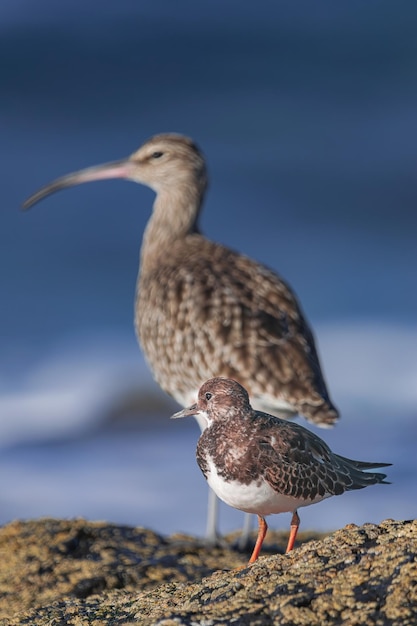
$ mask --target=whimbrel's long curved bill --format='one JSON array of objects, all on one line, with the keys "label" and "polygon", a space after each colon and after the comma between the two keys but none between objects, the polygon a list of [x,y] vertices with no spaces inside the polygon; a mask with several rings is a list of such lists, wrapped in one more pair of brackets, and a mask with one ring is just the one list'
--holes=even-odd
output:
[{"label": "whimbrel's long curved bill", "polygon": [[47,196],[62,189],[83,183],[107,179],[114,179],[116,178],[129,179],[132,173],[133,165],[129,158],[128,158],[91,167],[68,174],[55,180],[41,188],[33,194],[22,204],[22,208],[26,210]]}]

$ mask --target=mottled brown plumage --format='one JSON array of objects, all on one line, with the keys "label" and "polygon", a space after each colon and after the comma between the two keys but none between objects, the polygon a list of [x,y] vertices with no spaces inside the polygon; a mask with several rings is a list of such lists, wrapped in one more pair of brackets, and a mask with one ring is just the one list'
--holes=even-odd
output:
[{"label": "mottled brown plumage", "polygon": [[312,335],[294,294],[286,283],[272,271],[255,261],[206,238],[198,231],[198,217],[207,181],[204,159],[197,147],[188,139],[175,135],[162,135],[151,139],[132,157],[145,172],[141,182],[149,181],[150,160],[155,152],[162,153],[157,166],[164,175],[154,185],[157,195],[152,215],[143,240],[136,306],[136,328],[141,344],[158,383],[184,406],[195,398],[202,381],[212,376],[221,375],[235,378],[247,388],[255,406],[286,417],[299,413],[321,426],[333,424],[338,415],[327,393]]},{"label": "mottled brown plumage", "polygon": [[386,474],[363,471],[390,465],[385,463],[372,463],[352,460],[333,453],[324,441],[303,427],[268,414],[256,411],[251,407],[246,390],[234,380],[217,377],[205,382],[200,390],[196,404],[175,414],[174,418],[199,414],[207,423],[198,442],[196,455],[198,464],[209,484],[219,497],[231,506],[250,513],[257,513],[259,518],[259,540],[250,561],[257,559],[267,527],[263,516],[274,513],[293,512],[292,531],[287,551],[292,549],[299,525],[298,508],[319,502],[325,498],[379,483],[385,483]]},{"label": "mottled brown plumage", "polygon": [[198,219],[207,184],[206,166],[203,156],[193,141],[180,135],[166,134],[153,137],[127,159],[91,168],[65,176],[44,187],[25,202],[27,208],[54,191],[76,184],[106,178],[126,178],[150,187],[157,193],[152,212],[143,238],[135,314],[136,331],[146,358],[158,383],[184,407],[195,400],[200,386],[207,378],[220,375],[234,378],[247,388],[255,407],[285,417],[298,413],[320,426],[330,426],[338,419],[338,413],[328,396],[312,334],[294,294],[286,283],[274,272],[253,260],[207,239],[199,232]]}]

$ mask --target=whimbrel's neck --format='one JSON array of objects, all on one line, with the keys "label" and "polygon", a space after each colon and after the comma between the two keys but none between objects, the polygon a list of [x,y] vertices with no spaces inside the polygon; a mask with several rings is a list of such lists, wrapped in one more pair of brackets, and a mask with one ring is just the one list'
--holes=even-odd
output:
[{"label": "whimbrel's neck", "polygon": [[190,234],[198,232],[198,218],[204,195],[204,189],[198,189],[194,186],[185,184],[174,189],[163,189],[158,193],[153,206],[153,211],[145,230],[141,250],[141,273],[145,272],[158,264],[160,258],[166,256],[174,242],[183,239]]}]

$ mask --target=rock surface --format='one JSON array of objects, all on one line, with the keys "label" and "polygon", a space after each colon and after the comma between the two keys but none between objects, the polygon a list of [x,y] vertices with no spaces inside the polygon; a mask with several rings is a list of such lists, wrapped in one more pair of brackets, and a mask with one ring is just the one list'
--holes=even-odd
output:
[{"label": "rock surface", "polygon": [[379,525],[349,526],[319,540],[300,534],[301,545],[289,555],[276,554],[286,543],[287,533],[269,533],[275,542],[273,556],[262,556],[253,566],[236,571],[229,571],[247,562],[248,556],[237,553],[231,547],[208,549],[192,538],[178,535],[166,539],[146,529],[94,522],[45,519],[31,522],[13,522],[0,529],[0,625],[95,626],[140,624],[165,626],[230,624],[249,625],[309,625],[362,624],[414,626],[417,622],[417,521],[386,521]]}]

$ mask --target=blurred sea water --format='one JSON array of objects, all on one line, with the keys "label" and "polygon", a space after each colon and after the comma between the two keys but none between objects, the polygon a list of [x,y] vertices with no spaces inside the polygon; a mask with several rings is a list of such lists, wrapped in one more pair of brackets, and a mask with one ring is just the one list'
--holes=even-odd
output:
[{"label": "blurred sea water", "polygon": [[[416,4],[404,2],[400,11],[390,2],[310,3],[241,3],[142,2],[60,3],[3,2],[0,11],[0,121],[2,180],[0,219],[0,338],[0,522],[38,516],[79,516],[149,526],[160,532],[184,531],[203,534],[207,490],[194,458],[198,429],[194,421],[172,422],[167,418],[177,408],[153,382],[133,335],[133,301],[141,236],[152,207],[153,193],[144,188],[117,181],[85,185],[51,197],[25,215],[17,211],[20,204],[35,188],[64,173],[127,155],[149,136],[162,131],[184,132],[196,139],[207,156],[211,183],[202,219],[204,233],[268,264],[291,282],[315,331],[331,394],[343,415],[334,431],[315,430],[338,452],[357,459],[393,462],[387,473],[394,484],[345,495],[302,511],[302,527],[333,528],[348,523],[414,517],[417,426],[417,122],[417,45],[415,36]],[[221,514],[221,530],[239,527],[242,514],[223,506]],[[277,518],[270,525],[287,527],[288,520]]]}]

